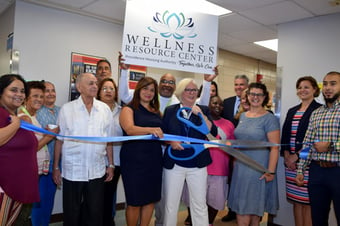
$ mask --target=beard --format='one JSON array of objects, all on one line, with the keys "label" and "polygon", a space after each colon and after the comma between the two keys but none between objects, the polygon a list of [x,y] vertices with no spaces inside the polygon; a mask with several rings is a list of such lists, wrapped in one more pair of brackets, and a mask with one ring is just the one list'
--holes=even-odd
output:
[{"label": "beard", "polygon": [[332,104],[339,98],[340,94],[340,92],[336,93],[333,97],[329,98],[326,98],[324,94],[323,94],[326,104]]}]

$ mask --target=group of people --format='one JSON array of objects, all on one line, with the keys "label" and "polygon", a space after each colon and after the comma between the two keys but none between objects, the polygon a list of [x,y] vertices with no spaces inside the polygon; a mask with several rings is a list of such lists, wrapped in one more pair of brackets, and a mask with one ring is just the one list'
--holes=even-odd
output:
[{"label": "group of people", "polygon": [[[260,172],[234,159],[217,147],[205,149],[193,158],[186,159],[193,151],[191,147],[178,141],[142,140],[132,140],[121,142],[84,141],[66,138],[61,136],[104,137],[151,135],[161,138],[168,134],[205,140],[206,135],[192,128],[179,119],[178,115],[196,125],[206,124],[210,134],[221,140],[265,141],[280,144],[286,168],[287,199],[294,203],[295,225],[327,225],[330,204],[332,200],[336,215],[340,220],[338,184],[335,179],[340,172],[339,138],[340,128],[340,72],[330,72],[324,77],[322,92],[326,103],[322,105],[313,100],[320,92],[316,80],[309,76],[299,78],[296,84],[297,94],[302,102],[288,111],[282,130],[281,143],[279,121],[266,107],[269,101],[269,92],[263,83],[250,83],[246,75],[235,75],[234,86],[236,96],[223,100],[219,97],[217,84],[212,81],[218,74],[217,66],[213,75],[204,75],[202,91],[198,96],[200,90],[194,79],[184,78],[177,85],[175,77],[170,74],[163,75],[159,82],[148,76],[141,79],[132,93],[128,88],[128,65],[124,64],[124,59],[119,54],[120,75],[119,88],[112,78],[111,65],[106,59],[97,63],[96,75],[84,73],[77,76],[76,85],[81,97],[60,107],[55,105],[56,93],[53,83],[42,81],[27,82],[19,75],[10,74],[0,76],[0,225],[24,225],[29,217],[33,225],[48,225],[53,207],[54,196],[57,188],[62,185],[64,225],[114,225],[117,183],[121,174],[125,193],[126,207],[126,222],[128,226],[148,226],[155,209],[156,225],[173,226],[177,224],[177,215],[180,202],[184,201],[190,212],[186,224],[207,226],[213,224],[218,211],[224,209],[226,201],[230,212],[224,217],[225,221],[236,215],[238,225],[259,225],[264,212],[275,215],[279,207],[276,169],[280,153],[278,145],[267,148],[243,148],[239,150],[267,168],[267,173]],[[51,135],[36,133],[20,128],[20,119],[61,135],[57,137]],[[118,101],[118,95],[125,105],[121,106]]]}]

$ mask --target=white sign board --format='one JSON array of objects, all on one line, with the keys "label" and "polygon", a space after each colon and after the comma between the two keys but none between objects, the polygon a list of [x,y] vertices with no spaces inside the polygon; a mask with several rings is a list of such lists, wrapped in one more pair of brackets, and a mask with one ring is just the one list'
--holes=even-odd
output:
[{"label": "white sign board", "polygon": [[180,9],[181,5],[171,6],[164,5],[164,1],[159,1],[163,5],[156,5],[157,1],[147,4],[143,1],[127,1],[124,27],[122,51],[126,64],[130,64],[154,67],[208,74],[214,74],[213,70],[217,63],[217,55],[218,17],[213,15],[204,14],[196,12],[192,12],[188,9]]}]

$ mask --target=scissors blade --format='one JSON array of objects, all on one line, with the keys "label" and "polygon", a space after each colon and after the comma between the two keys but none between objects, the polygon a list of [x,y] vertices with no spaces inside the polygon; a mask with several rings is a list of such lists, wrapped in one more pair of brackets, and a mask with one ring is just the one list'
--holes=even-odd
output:
[{"label": "scissors blade", "polygon": [[264,141],[248,140],[227,140],[226,142],[228,146],[232,146],[234,148],[246,148],[250,150],[254,148],[264,147],[281,146],[278,144]]},{"label": "scissors blade", "polygon": [[205,144],[204,147],[208,148],[212,147],[216,147],[219,148],[224,151],[230,155],[234,157],[241,162],[262,173],[270,173],[266,167],[265,169],[265,167],[254,160],[247,155],[243,153],[240,151],[236,150],[230,146],[222,146],[209,144]]},{"label": "scissors blade", "polygon": [[217,138],[210,133],[209,133],[207,134],[206,135],[207,139],[210,141],[217,141]]}]

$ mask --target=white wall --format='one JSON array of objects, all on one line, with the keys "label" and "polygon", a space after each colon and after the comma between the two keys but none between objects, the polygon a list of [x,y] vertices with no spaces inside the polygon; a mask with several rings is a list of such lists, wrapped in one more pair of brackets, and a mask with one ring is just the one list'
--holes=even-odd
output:
[{"label": "white wall", "polygon": [[70,73],[71,52],[75,52],[97,56],[106,57],[112,64],[113,76],[116,81],[117,77],[117,62],[118,52],[121,48],[123,25],[116,25],[87,17],[29,4],[18,0],[15,14],[14,41],[14,48],[20,50],[20,66],[19,71],[27,80],[40,79],[49,80],[56,84],[58,98],[56,102],[60,105],[68,101]]},{"label": "white wall", "polygon": [[[340,71],[340,28],[339,24],[340,18],[340,14],[332,14],[334,15],[322,16],[317,18],[304,20],[280,25],[278,29],[279,47],[277,65],[282,71],[282,92],[281,125],[282,125],[288,109],[298,103],[298,99],[295,93],[295,82],[300,76],[310,75],[316,78],[318,82],[321,82],[326,73],[330,71]],[[275,219],[275,223],[282,225],[293,225],[292,205],[287,202],[285,196],[285,189],[284,172],[282,160],[279,165],[278,177],[280,178],[279,190],[280,198],[280,208],[279,213]],[[334,218],[330,225],[336,225]]]},{"label": "white wall", "polygon": [[10,54],[11,53],[6,50],[7,44],[7,39],[9,34],[13,32],[14,26],[14,10],[15,8],[13,3],[7,10],[0,15],[0,75],[2,75],[10,72],[10,68],[9,64],[10,60]]}]

